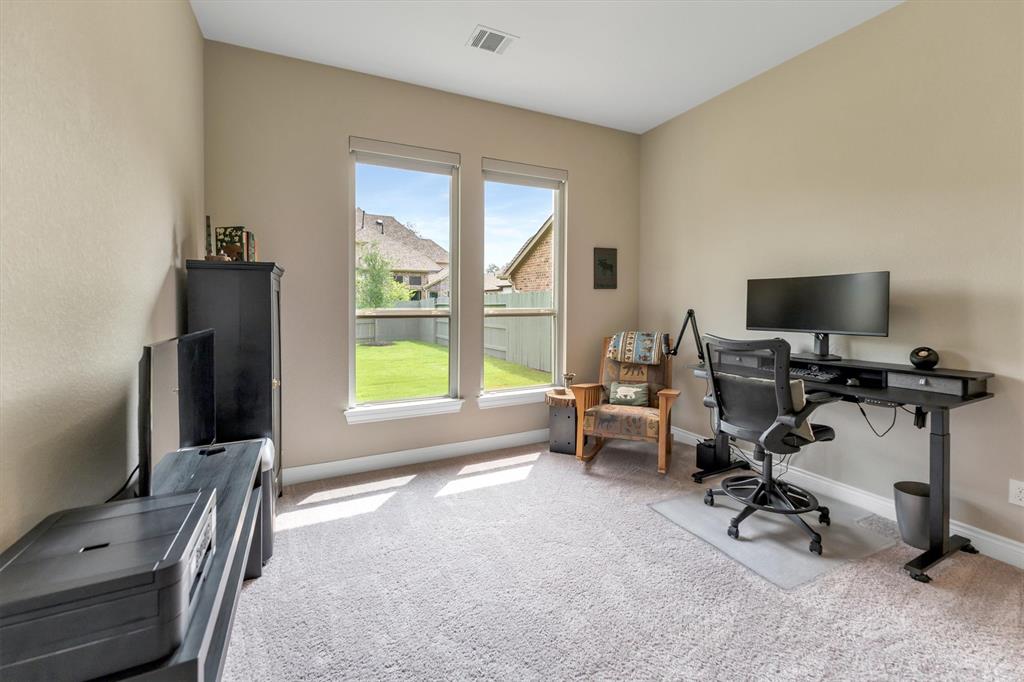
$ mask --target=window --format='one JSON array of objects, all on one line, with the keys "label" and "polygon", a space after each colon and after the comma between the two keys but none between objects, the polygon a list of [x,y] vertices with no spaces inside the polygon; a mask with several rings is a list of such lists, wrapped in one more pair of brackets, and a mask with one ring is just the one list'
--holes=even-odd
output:
[{"label": "window", "polygon": [[564,201],[566,172],[484,158],[485,202],[484,243],[485,266],[484,281],[484,358],[482,385],[484,393],[554,384],[561,375],[562,337],[560,314],[564,270],[562,266]]},{"label": "window", "polygon": [[[349,403],[352,407],[456,396],[457,392],[457,334],[448,333],[457,320],[453,287],[457,280],[457,222],[458,154],[351,137],[350,142],[354,165],[355,224],[352,233],[354,311]],[[424,296],[422,285],[429,282],[437,296]],[[410,276],[409,271],[424,273]]]}]

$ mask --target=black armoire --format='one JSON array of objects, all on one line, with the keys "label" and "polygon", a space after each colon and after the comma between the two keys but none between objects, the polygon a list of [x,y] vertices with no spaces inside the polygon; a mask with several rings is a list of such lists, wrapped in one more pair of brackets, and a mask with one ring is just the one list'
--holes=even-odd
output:
[{"label": "black armoire", "polygon": [[283,269],[273,262],[229,262],[189,260],[187,264],[187,324],[189,332],[214,329],[217,441],[226,442],[265,437],[272,439],[275,449],[275,486],[280,495],[283,444],[281,411],[282,404],[280,344],[280,285]]}]

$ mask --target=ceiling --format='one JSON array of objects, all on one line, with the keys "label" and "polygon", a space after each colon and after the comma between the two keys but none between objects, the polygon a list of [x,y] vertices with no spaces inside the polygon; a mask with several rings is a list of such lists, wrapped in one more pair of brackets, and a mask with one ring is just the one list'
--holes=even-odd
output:
[{"label": "ceiling", "polygon": [[[643,132],[899,4],[899,0],[691,0],[686,2],[618,1],[530,1],[398,2],[390,0],[333,2],[294,0],[192,0],[191,5],[206,38],[636,133]],[[467,42],[479,23],[520,37],[500,55],[468,47]]]}]

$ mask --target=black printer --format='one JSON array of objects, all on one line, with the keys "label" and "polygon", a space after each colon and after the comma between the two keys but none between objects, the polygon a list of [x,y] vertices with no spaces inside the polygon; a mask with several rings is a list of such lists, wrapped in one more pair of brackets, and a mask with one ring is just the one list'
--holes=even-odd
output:
[{"label": "black printer", "polygon": [[216,490],[147,497],[62,511],[47,517],[0,557],[0,679],[35,680],[92,679],[165,657],[178,647],[189,625],[194,599],[215,549]]}]

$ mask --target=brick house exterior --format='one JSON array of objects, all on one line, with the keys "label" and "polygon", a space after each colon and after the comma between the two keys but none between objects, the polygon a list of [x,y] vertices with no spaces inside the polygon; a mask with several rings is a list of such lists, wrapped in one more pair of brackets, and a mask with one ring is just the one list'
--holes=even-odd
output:
[{"label": "brick house exterior", "polygon": [[528,292],[551,291],[553,287],[553,215],[544,222],[540,228],[520,249],[501,275],[512,282],[516,292]]}]

